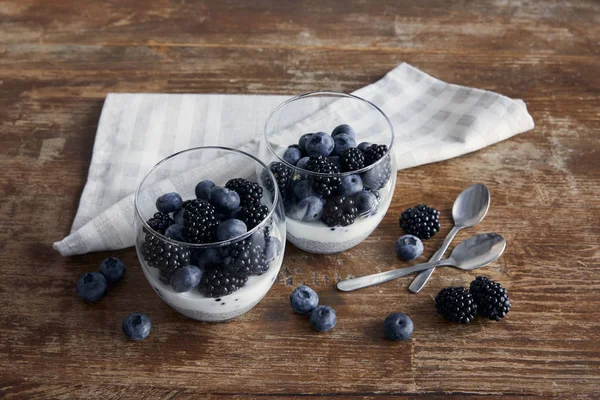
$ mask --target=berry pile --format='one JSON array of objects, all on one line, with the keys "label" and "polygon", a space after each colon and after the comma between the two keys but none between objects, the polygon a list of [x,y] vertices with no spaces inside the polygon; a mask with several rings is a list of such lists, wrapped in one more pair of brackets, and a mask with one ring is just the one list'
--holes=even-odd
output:
[{"label": "berry pile", "polygon": [[[268,216],[268,207],[262,203],[263,189],[258,183],[249,181],[243,178],[230,179],[224,186],[219,186],[208,180],[198,183],[195,189],[196,198],[184,201],[178,193],[168,193],[159,197],[156,202],[157,211],[147,222],[147,227],[143,227],[144,235],[141,251],[144,260],[149,267],[158,269],[161,282],[171,287],[175,292],[185,292],[196,289],[207,297],[220,297],[230,294],[244,286],[250,276],[264,274],[269,268],[270,262],[281,252],[282,246],[281,242],[270,234],[272,228],[268,224],[247,238],[225,246],[202,249],[194,249],[184,243],[205,244],[225,241],[237,238],[265,221]],[[277,167],[270,169],[283,181],[279,184],[289,184],[290,175],[282,163],[283,168]],[[177,242],[165,239],[163,235]]]},{"label": "berry pile", "polygon": [[[344,124],[336,127],[330,135],[322,132],[304,134],[300,137],[299,142],[288,147],[282,157],[284,161],[312,174],[303,173],[298,170],[294,170],[283,162],[274,162],[270,164],[270,170],[274,175],[283,198],[287,215],[306,222],[321,221],[330,227],[351,225],[358,215],[365,217],[373,214],[378,207],[380,195],[379,191],[388,183],[392,173],[392,169],[387,145],[364,142],[356,145],[356,133],[351,126]],[[351,174],[374,164],[374,167],[360,173]],[[350,173],[343,176],[339,173]],[[272,192],[274,187],[268,187]]]},{"label": "berry pile", "polygon": [[488,318],[491,320],[499,321],[504,318],[511,308],[511,304],[506,289],[499,284],[486,277],[479,276],[471,282],[469,289],[462,287],[450,287],[442,289],[437,295],[435,299],[435,304],[438,312],[448,320],[452,322],[464,324],[468,323],[474,319],[477,315]]}]

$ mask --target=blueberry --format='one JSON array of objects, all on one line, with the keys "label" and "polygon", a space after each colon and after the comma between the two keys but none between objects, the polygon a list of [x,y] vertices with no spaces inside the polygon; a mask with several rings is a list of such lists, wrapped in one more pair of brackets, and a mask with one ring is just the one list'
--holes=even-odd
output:
[{"label": "blueberry", "polygon": [[339,189],[340,195],[345,196],[351,196],[362,191],[363,187],[362,179],[357,175],[346,175],[341,178],[341,185]]},{"label": "blueberry", "polygon": [[303,157],[305,158],[301,158],[297,163],[296,166],[301,169],[306,169],[306,166],[308,162],[310,159],[309,157]]},{"label": "blueberry", "polygon": [[285,152],[283,155],[283,160],[284,160],[293,165],[296,165],[301,158],[302,158],[302,154],[300,150],[300,149],[293,147],[289,147]]},{"label": "blueberry", "polygon": [[366,149],[372,145],[372,143],[368,142],[361,142],[357,147],[360,151],[364,152]]},{"label": "blueberry", "polygon": [[184,221],[183,217],[184,211],[184,209],[181,209],[175,213],[174,214],[173,216],[175,224],[178,224],[183,225]]},{"label": "blueberry", "polygon": [[177,269],[172,273],[170,281],[170,285],[173,290],[180,293],[189,291],[196,287],[200,283],[202,272],[199,268],[193,265],[189,265]]},{"label": "blueberry", "polygon": [[361,175],[363,182],[364,186],[368,187],[372,189],[377,190],[383,188],[390,178],[390,173],[386,170],[390,167],[385,163],[380,163],[362,174]]},{"label": "blueberry", "polygon": [[129,315],[124,319],[122,325],[123,331],[128,338],[132,340],[142,340],[146,338],[149,334],[151,330],[152,325],[150,319],[145,315],[141,313],[136,312]]},{"label": "blueberry", "polygon": [[314,221],[318,221],[321,217],[323,212],[323,201],[319,198],[315,196],[311,196],[301,200],[298,204],[294,209],[294,215],[296,219],[308,222]]},{"label": "blueberry", "polygon": [[252,245],[256,245],[262,248],[265,248],[266,244],[265,234],[263,230],[264,229],[259,229],[259,230],[255,232],[250,236],[249,240]]},{"label": "blueberry", "polygon": [[108,283],[104,275],[99,272],[89,272],[82,275],[77,282],[76,287],[78,295],[84,300],[90,302],[97,302],[106,294]]},{"label": "blueberry", "polygon": [[209,197],[209,201],[214,205],[218,213],[228,214],[240,206],[240,198],[237,192],[220,186],[215,186],[210,192]]},{"label": "blueberry", "polygon": [[320,332],[325,332],[331,330],[336,325],[337,319],[335,311],[331,307],[327,306],[320,306],[313,310],[310,316],[310,323],[313,328],[314,329]]},{"label": "blueberry", "polygon": [[122,279],[126,271],[126,267],[124,263],[119,258],[113,257],[108,257],[101,262],[99,270],[101,274],[105,277],[107,281],[112,282],[117,282]]},{"label": "blueberry", "polygon": [[296,184],[294,188],[294,192],[295,196],[299,199],[303,199],[312,196],[317,196],[313,189],[312,188],[312,183],[308,180],[301,180]]},{"label": "blueberry", "polygon": [[185,241],[183,234],[184,226],[183,224],[171,224],[165,231],[165,236],[171,239],[183,242]]},{"label": "blueberry", "polygon": [[282,247],[281,242],[278,238],[270,236],[266,238],[265,250],[265,254],[268,262],[274,259],[280,252]]},{"label": "blueberry", "polygon": [[414,326],[412,320],[406,315],[402,313],[392,313],[386,318],[384,323],[385,333],[387,337],[391,340],[395,341],[406,340],[410,338],[414,330]]},{"label": "blueberry", "polygon": [[305,145],[307,154],[310,156],[319,156],[317,155],[328,156],[333,151],[335,144],[333,138],[323,132],[319,132],[312,135],[308,140]]},{"label": "blueberry", "polygon": [[183,203],[182,197],[176,192],[170,192],[172,193],[167,193],[159,197],[156,202],[156,208],[161,212],[167,214],[173,212],[177,212],[181,207]]},{"label": "blueberry", "polygon": [[353,128],[346,124],[343,124],[338,126],[332,131],[331,136],[334,137],[341,134],[346,134],[350,136],[354,139],[356,137],[356,133]]},{"label": "blueberry", "polygon": [[397,239],[395,247],[397,256],[406,261],[413,260],[417,258],[422,255],[424,248],[422,241],[418,237],[411,235],[407,234],[402,236]]},{"label": "blueberry", "polygon": [[196,185],[195,189],[195,193],[196,197],[200,199],[209,200],[209,196],[212,189],[216,186],[215,183],[209,180],[203,180]]},{"label": "blueberry", "polygon": [[235,238],[247,232],[247,228],[246,224],[242,221],[237,219],[229,219],[219,224],[216,232],[216,236],[218,241],[223,241]]},{"label": "blueberry", "polygon": [[358,210],[358,213],[362,215],[367,215],[372,214],[377,210],[378,200],[374,193],[368,190],[361,190],[355,197],[355,204]]},{"label": "blueberry", "polygon": [[331,156],[327,157],[333,164],[337,166],[340,171],[342,170],[341,160],[339,156]]},{"label": "blueberry", "polygon": [[302,315],[307,314],[314,310],[318,306],[319,298],[316,292],[308,286],[302,285],[295,289],[290,295],[290,303],[293,310],[297,313]]},{"label": "blueberry", "polygon": [[205,249],[198,249],[193,251],[191,257],[191,262],[201,268],[205,268],[222,264],[223,262],[220,252],[217,248],[207,248]]},{"label": "blueberry", "polygon": [[306,153],[306,144],[308,140],[312,137],[313,133],[308,133],[303,135],[302,135],[299,140],[299,146],[300,150],[304,153]]},{"label": "blueberry", "polygon": [[346,150],[352,147],[356,147],[356,143],[354,139],[350,135],[346,134],[339,134],[333,138],[334,142],[334,146],[333,155],[339,156]]}]

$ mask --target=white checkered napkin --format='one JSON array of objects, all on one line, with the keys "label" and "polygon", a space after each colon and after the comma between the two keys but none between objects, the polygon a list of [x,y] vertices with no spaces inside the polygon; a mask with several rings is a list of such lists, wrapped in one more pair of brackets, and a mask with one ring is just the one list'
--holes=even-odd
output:
[{"label": "white checkered napkin", "polygon": [[[99,125],[87,182],[83,192],[71,234],[53,245],[62,255],[82,254],[93,251],[118,249],[134,245],[133,222],[133,192],[144,174],[159,160],[176,151],[191,147],[205,145],[219,145],[244,149],[253,154],[257,154],[257,144],[261,137],[265,120],[272,109],[290,96],[129,94],[109,94],[105,102]],[[396,156],[399,169],[444,160],[477,150],[533,128],[534,124],[524,103],[492,92],[445,83],[407,64],[400,64],[379,81],[353,92],[379,106],[391,120],[396,134]],[[315,114],[313,118],[323,118],[331,113],[344,115],[349,124],[359,129],[372,123],[362,115],[345,115],[345,109],[336,109],[334,102]]]}]

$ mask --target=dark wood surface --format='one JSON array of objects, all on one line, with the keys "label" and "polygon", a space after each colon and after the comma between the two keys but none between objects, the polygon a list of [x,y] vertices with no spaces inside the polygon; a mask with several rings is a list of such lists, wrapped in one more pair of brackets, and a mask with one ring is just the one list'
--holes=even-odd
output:
[{"label": "dark wood surface", "polygon": [[[0,1],[0,358],[0,398],[158,398],[162,399],[274,397],[289,398],[303,394],[345,398],[418,397],[435,399],[600,398],[600,196],[600,4],[596,1],[353,1],[127,1]],[[185,319],[159,300],[143,277],[133,248],[111,253],[127,261],[127,277],[97,305],[87,305],[75,295],[74,284],[80,273],[96,269],[105,252],[64,259],[52,250],[51,243],[68,233],[86,177],[103,99],[108,92],[264,93],[291,94],[314,90],[352,91],[374,81],[402,60],[448,82],[492,90],[525,100],[537,124],[534,130],[478,152],[449,161],[400,171],[392,208],[374,234],[360,246],[336,256],[312,256],[289,245],[280,277],[266,298],[250,313],[227,324],[204,324]],[[355,293],[342,294],[333,289],[336,279],[404,266],[394,255],[394,241],[401,233],[396,219],[404,208],[424,201],[442,210],[443,232],[426,243],[424,259],[435,251],[450,228],[454,196],[472,182],[483,182],[491,188],[492,206],[482,225],[459,234],[457,241],[477,232],[499,231],[509,241],[506,254],[482,271],[508,288],[514,307],[501,323],[479,320],[465,327],[447,323],[436,314],[432,298],[443,286],[466,285],[476,274],[449,269],[439,270],[421,294],[408,293],[409,277]],[[305,318],[294,315],[286,299],[294,286],[306,282],[338,313],[338,326],[326,335],[312,332]],[[395,310],[409,314],[416,325],[412,340],[395,344],[383,338],[382,320]],[[144,311],[155,323],[150,338],[140,343],[126,341],[120,329],[121,319],[133,311]]]}]

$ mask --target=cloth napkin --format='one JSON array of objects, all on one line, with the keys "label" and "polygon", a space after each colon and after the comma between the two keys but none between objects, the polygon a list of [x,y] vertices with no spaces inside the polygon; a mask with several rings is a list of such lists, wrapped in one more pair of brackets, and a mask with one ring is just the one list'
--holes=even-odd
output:
[{"label": "cloth napkin", "polygon": [[[241,149],[256,155],[266,119],[271,111],[291,96],[257,95],[160,94],[142,94],[112,93],[107,95],[100,119],[88,176],[70,234],[63,239],[54,243],[54,248],[64,256],[83,254],[94,251],[113,250],[133,246],[135,239],[133,224],[134,215],[133,194],[137,185],[156,162],[173,153],[187,148],[206,145],[218,145]],[[533,129],[534,123],[523,101],[511,99],[493,92],[445,83],[403,62],[376,82],[352,93],[374,103],[385,112],[393,124],[395,132],[397,167],[402,169],[456,157],[504,140],[519,133]],[[366,122],[348,120],[349,125]]]}]

